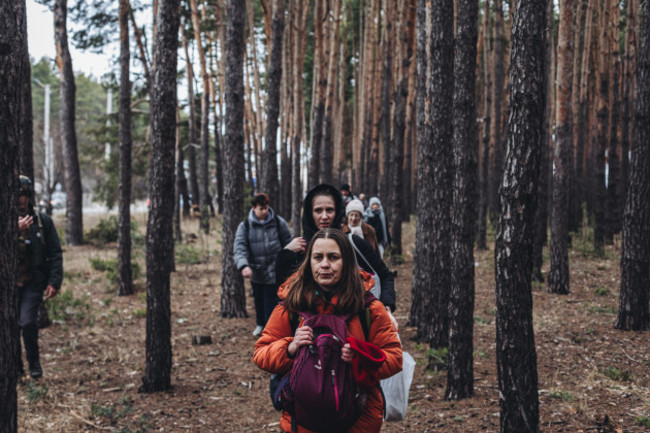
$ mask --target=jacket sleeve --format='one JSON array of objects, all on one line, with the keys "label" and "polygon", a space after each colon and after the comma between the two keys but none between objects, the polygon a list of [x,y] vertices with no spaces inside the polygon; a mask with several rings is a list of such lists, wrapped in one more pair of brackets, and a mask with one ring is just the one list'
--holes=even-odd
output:
[{"label": "jacket sleeve", "polygon": [[391,308],[391,311],[395,311],[396,307],[396,298],[394,286],[394,278],[393,273],[389,270],[384,262],[374,250],[369,243],[354,234],[353,239],[354,243],[369,263],[365,263],[362,259],[359,264],[366,272],[372,272],[372,268],[378,274],[381,284],[381,290],[380,301],[386,306]]},{"label": "jacket sleeve", "polygon": [[292,236],[289,227],[287,223],[282,217],[278,217],[280,223],[279,230],[279,240],[282,248],[283,248],[292,240]]},{"label": "jacket sleeve", "polygon": [[386,360],[380,368],[378,374],[380,380],[391,376],[401,371],[402,367],[402,347],[396,332],[384,307],[381,303],[375,301],[370,305],[371,323],[368,340],[383,350],[386,355]]},{"label": "jacket sleeve", "polygon": [[248,243],[246,237],[246,232],[243,221],[238,227],[235,238],[234,245],[234,261],[238,271],[249,265],[249,256]]},{"label": "jacket sleeve", "polygon": [[298,268],[304,258],[304,254],[291,251],[287,249],[283,249],[278,252],[276,260],[276,287],[280,287]]},{"label": "jacket sleeve", "polygon": [[288,311],[283,305],[277,305],[273,311],[267,323],[261,336],[256,342],[253,357],[253,362],[261,369],[274,374],[283,374],[289,371],[293,365],[293,359],[289,358],[287,352],[288,345],[293,341],[293,335],[291,328]]},{"label": "jacket sleeve", "polygon": [[61,287],[63,276],[63,268],[62,251],[59,237],[53,222],[50,218],[41,216],[43,227],[49,271],[47,284],[54,286],[58,291]]}]

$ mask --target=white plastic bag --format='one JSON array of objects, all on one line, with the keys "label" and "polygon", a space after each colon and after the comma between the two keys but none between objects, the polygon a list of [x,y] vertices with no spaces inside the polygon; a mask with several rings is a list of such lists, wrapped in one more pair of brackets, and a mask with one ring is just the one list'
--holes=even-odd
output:
[{"label": "white plastic bag", "polygon": [[403,351],[403,358],[402,371],[386,379],[381,380],[381,387],[384,394],[386,405],[386,410],[383,418],[387,421],[399,421],[406,417],[409,392],[410,387],[413,377],[416,363],[410,353]]}]

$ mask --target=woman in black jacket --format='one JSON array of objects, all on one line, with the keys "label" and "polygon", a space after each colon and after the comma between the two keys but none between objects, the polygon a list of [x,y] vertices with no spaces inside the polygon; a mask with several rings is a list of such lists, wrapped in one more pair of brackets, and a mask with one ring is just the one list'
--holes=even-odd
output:
[{"label": "woman in black jacket", "polygon": [[[295,238],[279,252],[276,261],[276,283],[278,287],[288,279],[298,268],[304,259],[306,246],[316,232],[324,228],[331,228],[340,229],[345,212],[345,206],[341,194],[333,185],[321,184],[312,188],[304,199],[302,220],[303,236]],[[397,323],[392,314],[396,307],[395,300],[394,279],[393,275],[369,243],[354,234],[352,238],[354,243],[357,262],[362,269],[371,273],[376,272],[381,282],[381,291],[380,300],[385,305],[395,329],[399,329]]]}]

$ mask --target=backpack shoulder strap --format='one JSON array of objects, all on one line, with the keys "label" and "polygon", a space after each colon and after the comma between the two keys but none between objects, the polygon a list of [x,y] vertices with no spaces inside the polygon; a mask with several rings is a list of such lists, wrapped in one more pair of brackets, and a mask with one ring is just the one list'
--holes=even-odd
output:
[{"label": "backpack shoulder strap", "polygon": [[355,251],[364,261],[367,264],[374,275],[377,275],[377,273],[367,259],[359,249],[354,242],[352,233],[349,233],[348,236],[349,240],[353,247]]},{"label": "backpack shoulder strap", "polygon": [[43,245],[44,249],[46,246],[44,232],[42,220],[40,214],[40,212],[36,211],[38,212],[35,212],[37,220],[38,228],[40,235],[41,241]]},{"label": "backpack shoulder strap", "polygon": [[371,292],[367,291],[365,295],[364,302],[364,307],[358,314],[359,320],[361,324],[366,342],[369,337],[370,328],[371,324],[371,318],[370,305],[373,301],[377,299]]},{"label": "backpack shoulder strap", "polygon": [[288,312],[289,317],[289,321],[292,333],[294,335],[296,331],[300,321],[300,317],[299,314],[297,314],[291,311]]}]

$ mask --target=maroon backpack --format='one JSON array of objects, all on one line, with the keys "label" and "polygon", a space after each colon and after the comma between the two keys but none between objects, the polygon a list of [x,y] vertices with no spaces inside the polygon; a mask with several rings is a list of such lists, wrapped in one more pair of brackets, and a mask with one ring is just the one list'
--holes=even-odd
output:
[{"label": "maroon backpack", "polygon": [[[341,350],[347,338],[347,322],[351,315],[317,314],[302,312],[298,314],[304,318],[303,326],[310,326],[314,332],[313,344],[299,348],[291,373],[279,384],[281,406],[292,416],[292,424],[297,424],[311,430],[322,432],[344,432],[355,423],[363,411],[367,398],[366,392],[355,383],[352,371],[352,365],[341,359]],[[376,298],[367,292],[365,309]]]}]

